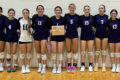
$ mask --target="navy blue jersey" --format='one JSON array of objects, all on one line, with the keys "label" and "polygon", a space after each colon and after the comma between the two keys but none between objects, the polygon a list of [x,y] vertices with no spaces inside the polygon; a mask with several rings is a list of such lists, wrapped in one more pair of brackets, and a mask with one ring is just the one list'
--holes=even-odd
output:
[{"label": "navy blue jersey", "polygon": [[[50,24],[51,28],[53,26],[58,26],[65,25],[64,20],[64,18],[62,16],[58,19],[57,20],[55,16],[52,16],[50,19]],[[51,34],[51,41],[64,41],[65,40],[65,36],[61,35],[63,36],[52,36]]]},{"label": "navy blue jersey", "polygon": [[107,26],[108,22],[108,16],[104,14],[105,15],[101,16],[98,14],[96,16],[95,14],[95,18],[94,22],[95,20],[95,25],[96,31],[95,36],[99,38],[107,38],[108,36]]},{"label": "navy blue jersey", "polygon": [[109,38],[109,43],[115,43],[120,42],[120,20],[118,19],[114,20],[109,20],[108,24]]},{"label": "navy blue jersey", "polygon": [[0,18],[0,41],[4,41],[5,39],[5,35],[4,31],[5,27],[5,21],[6,17],[3,15],[1,15]]},{"label": "navy blue jersey", "polygon": [[20,25],[18,20],[17,19],[9,20],[8,17],[5,21],[6,34],[5,41],[8,42],[18,42],[18,34],[17,30],[21,29],[20,28]]},{"label": "navy blue jersey", "polygon": [[72,38],[70,39],[74,38],[78,38],[78,33],[77,29],[79,26],[79,15],[75,14],[74,15],[66,14],[65,14],[64,21],[65,21],[66,29],[66,38]]},{"label": "navy blue jersey", "polygon": [[93,28],[94,24],[94,17],[90,15],[90,16],[87,17],[83,15],[81,17],[80,15],[80,20],[81,34],[81,40],[94,40],[94,32]]},{"label": "navy blue jersey", "polygon": [[32,21],[32,27],[34,30],[34,39],[36,40],[40,40],[47,39],[48,35],[48,29],[50,28],[49,23],[49,17],[46,15],[41,16],[41,17],[36,14],[36,15],[33,16]]}]

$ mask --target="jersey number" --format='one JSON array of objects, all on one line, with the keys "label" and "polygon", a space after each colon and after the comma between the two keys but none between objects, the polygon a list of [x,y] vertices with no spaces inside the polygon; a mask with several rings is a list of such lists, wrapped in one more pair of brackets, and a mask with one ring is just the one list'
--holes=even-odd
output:
[{"label": "jersey number", "polygon": [[85,21],[85,25],[89,25],[89,21]]},{"label": "jersey number", "polygon": [[23,30],[27,30],[28,29],[27,25],[28,26],[27,24],[23,24]]},{"label": "jersey number", "polygon": [[73,24],[73,19],[71,19],[70,22],[70,24]]},{"label": "jersey number", "polygon": [[117,25],[115,25],[117,24],[113,25],[113,29],[117,29]]},{"label": "jersey number", "polygon": [[40,21],[38,21],[38,25],[40,25],[41,27],[42,23],[41,21]]},{"label": "jersey number", "polygon": [[101,20],[101,24],[104,24],[104,20]]},{"label": "jersey number", "polygon": [[8,27],[11,31],[11,25],[10,25]]}]

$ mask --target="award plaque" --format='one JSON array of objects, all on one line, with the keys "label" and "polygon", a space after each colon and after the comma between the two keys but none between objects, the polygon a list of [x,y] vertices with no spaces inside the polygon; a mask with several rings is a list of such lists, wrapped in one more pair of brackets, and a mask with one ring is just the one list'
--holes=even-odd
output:
[{"label": "award plaque", "polygon": [[65,35],[65,31],[64,26],[52,26],[52,36],[54,36]]}]

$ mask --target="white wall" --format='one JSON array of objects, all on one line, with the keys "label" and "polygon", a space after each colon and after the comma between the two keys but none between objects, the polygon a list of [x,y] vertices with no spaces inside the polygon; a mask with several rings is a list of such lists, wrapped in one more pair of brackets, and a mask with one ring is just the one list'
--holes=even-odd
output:
[{"label": "white wall", "polygon": [[[2,6],[4,11],[3,10],[3,15],[4,13],[7,17],[7,12],[9,8],[14,8],[16,12],[16,18],[21,17],[22,15],[22,10],[23,8],[27,8],[29,9],[31,14],[30,15],[32,18],[32,15],[36,13],[36,6],[40,4],[42,4],[45,8],[45,15],[46,13],[49,17],[53,15],[54,15],[54,7],[59,5],[60,6],[63,8],[63,12],[62,16],[63,15],[68,12],[68,5],[71,3],[75,3],[77,7],[76,13],[79,13],[77,14],[82,15],[83,13],[83,6],[86,5],[90,5],[91,9],[91,14],[94,15],[98,13],[98,6],[101,4],[105,4],[106,6],[106,14],[110,15],[109,14],[111,9],[115,9],[114,8],[118,10],[119,13],[120,11],[120,0],[0,0],[0,6]],[[31,65],[32,66],[37,66],[37,62],[36,58],[35,49],[33,52],[34,54],[33,59]],[[108,55],[107,60],[107,66],[110,67],[110,60]],[[49,61],[48,64],[48,66],[51,66],[51,61]],[[80,59],[78,59],[79,64],[80,63]],[[63,54],[66,55],[66,53]],[[77,65],[80,66],[80,65],[81,64]],[[101,63],[101,58],[100,61]],[[79,51],[78,53],[80,53]],[[51,54],[47,54],[49,55]],[[47,56],[49,57],[51,56]],[[79,31],[80,33],[80,30]]]}]

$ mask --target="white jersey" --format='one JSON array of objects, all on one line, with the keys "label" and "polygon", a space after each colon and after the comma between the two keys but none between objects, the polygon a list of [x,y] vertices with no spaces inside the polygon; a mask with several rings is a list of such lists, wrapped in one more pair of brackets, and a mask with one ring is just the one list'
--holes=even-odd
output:
[{"label": "white jersey", "polygon": [[19,41],[22,42],[32,42],[32,36],[33,35],[29,34],[28,29],[28,21],[23,18],[19,20],[20,26],[20,36]]}]

